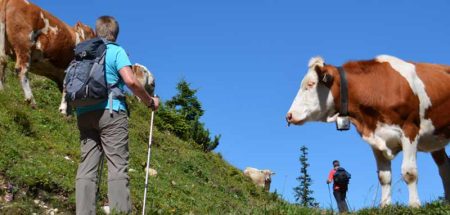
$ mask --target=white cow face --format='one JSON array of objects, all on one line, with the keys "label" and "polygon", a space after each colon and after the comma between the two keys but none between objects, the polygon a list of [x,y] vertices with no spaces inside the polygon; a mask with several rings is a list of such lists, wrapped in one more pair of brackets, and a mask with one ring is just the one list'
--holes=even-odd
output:
[{"label": "white cow face", "polygon": [[324,60],[318,56],[310,60],[309,65],[309,70],[303,79],[299,90],[290,108],[286,117],[289,124],[291,123],[299,125],[309,121],[331,121],[335,120],[335,109],[334,100],[330,88],[333,79],[330,74],[325,73],[321,70],[324,66]]},{"label": "white cow face", "polygon": [[267,181],[271,181],[271,176],[276,174],[270,170],[260,170],[260,171],[264,176],[264,180]]},{"label": "white cow face", "polygon": [[155,83],[155,79],[151,72],[144,66],[139,64],[134,64],[132,67],[132,72],[133,70],[135,76],[139,82],[144,88],[149,95],[153,96],[154,94]]}]

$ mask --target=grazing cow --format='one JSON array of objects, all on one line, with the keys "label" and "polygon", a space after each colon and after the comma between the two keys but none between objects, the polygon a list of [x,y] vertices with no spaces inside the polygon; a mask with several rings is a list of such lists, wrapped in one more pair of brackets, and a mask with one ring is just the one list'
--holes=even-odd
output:
[{"label": "grazing cow", "polygon": [[275,173],[270,170],[259,170],[255,168],[249,167],[247,167],[244,171],[244,175],[248,177],[250,177],[254,184],[255,184],[258,186],[262,187],[267,191],[269,191],[270,190],[271,178],[272,175],[275,175]]},{"label": "grazing cow", "polygon": [[56,82],[61,90],[63,85],[64,71],[74,56],[73,49],[77,43],[95,36],[94,31],[89,27],[79,22],[72,28],[49,13],[26,0],[0,0],[0,90],[3,89],[3,83],[5,79],[5,70],[7,55],[16,59],[15,69],[19,77],[25,96],[25,100],[30,103],[33,108],[36,104],[29,83],[27,76],[28,71],[47,77]]},{"label": "grazing cow", "polygon": [[[302,81],[300,88],[286,117],[288,123],[299,125],[309,121],[316,121],[333,122],[342,117],[342,110],[348,109],[348,116],[362,138],[369,143],[372,148],[377,164],[379,181],[382,187],[381,207],[391,203],[391,161],[399,152],[403,150],[403,158],[401,170],[402,176],[408,187],[409,193],[409,205],[415,207],[421,206],[417,189],[418,171],[416,161],[417,151],[430,152],[438,168],[444,187],[446,200],[450,202],[450,161],[445,151],[445,147],[448,143],[450,138],[450,66],[434,64],[407,62],[392,56],[382,55],[372,60],[348,62],[341,67],[326,65],[321,57],[312,58],[309,63],[309,69]],[[347,102],[341,98],[346,93],[340,88],[346,84],[341,80],[347,80]]]}]

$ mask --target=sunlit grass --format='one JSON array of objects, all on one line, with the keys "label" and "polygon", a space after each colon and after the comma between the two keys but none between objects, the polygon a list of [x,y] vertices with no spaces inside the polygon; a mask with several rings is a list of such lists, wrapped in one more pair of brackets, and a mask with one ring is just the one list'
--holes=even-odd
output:
[{"label": "sunlit grass", "polygon": [[[61,94],[54,83],[42,77],[30,75],[32,89],[38,105],[36,109],[30,108],[23,98],[23,93],[16,76],[8,71],[5,90],[0,92],[0,143],[1,147],[0,160],[0,173],[4,183],[13,183],[15,199],[12,203],[0,204],[0,213],[17,214],[45,213],[45,209],[33,202],[38,199],[44,202],[50,208],[58,208],[60,212],[74,214],[75,198],[74,193],[75,177],[79,155],[78,131],[75,117],[62,117],[58,111]],[[231,166],[216,153],[204,153],[197,144],[183,141],[168,133],[159,132],[156,127],[152,151],[151,167],[158,171],[158,176],[150,178],[147,208],[148,214],[309,214],[319,213],[319,210],[305,209],[281,200],[277,194],[267,193],[253,185],[237,168]],[[132,97],[129,102],[132,109],[130,124],[130,164],[131,192],[134,213],[139,213],[142,206],[145,174],[144,169],[146,159],[150,116],[149,110]],[[99,205],[107,201],[107,188],[105,180],[102,181]],[[103,178],[105,179],[107,171],[105,167]]]}]

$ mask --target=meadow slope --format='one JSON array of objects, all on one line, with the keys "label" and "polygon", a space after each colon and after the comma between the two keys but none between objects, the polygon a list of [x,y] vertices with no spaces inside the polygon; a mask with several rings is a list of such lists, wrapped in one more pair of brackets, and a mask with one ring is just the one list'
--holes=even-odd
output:
[{"label": "meadow slope", "polygon": [[[74,213],[74,185],[79,153],[78,131],[75,117],[63,117],[58,112],[60,93],[54,83],[41,77],[30,74],[31,85],[38,104],[37,109],[31,109],[24,101],[23,94],[16,76],[8,72],[5,91],[0,92],[0,175],[1,197],[6,193],[4,186],[9,182],[14,185],[14,201],[10,203],[0,202],[0,214],[18,214],[45,213],[44,205],[50,208],[58,208],[58,212]],[[200,214],[256,214],[268,212],[279,214],[289,214],[296,213],[311,214],[313,210],[301,208],[283,201],[276,194],[268,193],[256,187],[245,177],[240,170],[228,164],[219,154],[203,152],[196,143],[183,141],[168,133],[159,132],[156,127],[153,141],[151,167],[158,171],[158,176],[150,178],[148,198],[148,213],[169,214],[183,214],[187,213]],[[130,182],[133,206],[133,211],[138,214],[142,205],[145,175],[144,168],[146,162],[150,112],[132,97],[129,101],[132,110],[130,121]],[[102,180],[100,204],[106,203],[106,181]],[[103,178],[105,180],[107,171],[105,167]],[[36,203],[39,199],[41,206]]]},{"label": "meadow slope", "polygon": [[[24,101],[23,93],[16,76],[8,71],[5,91],[0,92],[0,197],[5,195],[5,184],[12,183],[14,187],[14,201],[7,203],[0,199],[0,214],[46,214],[50,208],[57,208],[60,214],[73,214],[75,209],[74,186],[79,153],[78,131],[75,117],[62,117],[58,111],[60,94],[55,84],[47,79],[30,74],[31,85],[38,104],[37,109],[31,109]],[[158,171],[158,176],[150,178],[147,208],[147,214],[332,214],[327,210],[303,208],[283,200],[275,193],[268,193],[255,186],[245,177],[240,170],[228,164],[220,155],[213,152],[204,153],[197,143],[183,141],[169,133],[159,131],[155,128],[152,152],[151,167]],[[144,169],[147,152],[150,112],[132,97],[129,102],[132,111],[130,121],[130,182],[134,214],[141,213],[145,174]],[[353,212],[357,214],[450,214],[450,207],[437,201],[416,210],[402,206],[394,206],[383,209],[372,208]],[[107,201],[105,180],[102,181],[99,207]],[[105,179],[107,171],[105,167],[102,178]],[[8,70],[13,71],[11,61]]]}]

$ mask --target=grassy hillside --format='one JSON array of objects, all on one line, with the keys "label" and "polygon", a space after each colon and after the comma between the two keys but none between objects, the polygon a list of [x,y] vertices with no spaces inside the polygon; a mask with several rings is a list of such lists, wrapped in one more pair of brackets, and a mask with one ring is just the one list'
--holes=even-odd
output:
[{"label": "grassy hillside", "polygon": [[[32,109],[24,102],[22,90],[16,77],[9,72],[7,76],[6,89],[0,93],[0,197],[5,196],[4,186],[9,182],[14,184],[14,201],[7,203],[0,199],[0,214],[46,214],[50,208],[58,208],[58,214],[73,214],[75,209],[74,189],[75,177],[79,155],[78,131],[75,117],[62,117],[57,110],[60,102],[60,93],[51,81],[31,74],[33,92],[38,104],[37,109]],[[213,153],[204,153],[196,143],[185,142],[168,133],[159,132],[156,128],[152,150],[151,167],[158,171],[158,176],[150,178],[149,186],[147,214],[326,214],[330,212],[298,207],[282,200],[275,194],[267,193],[253,185],[240,171],[223,160],[220,155]],[[132,112],[130,123],[130,165],[131,189],[134,213],[140,213],[143,195],[145,174],[144,169],[146,157],[150,114],[144,106],[131,98],[130,105]],[[364,209],[354,213],[358,214],[450,214],[450,206],[435,202],[417,210],[399,206],[395,206],[382,209]],[[100,204],[106,202],[106,182],[102,180]]]},{"label": "grassy hillside", "polygon": [[[0,214],[18,214],[45,213],[47,208],[58,208],[58,212],[70,214],[74,213],[74,185],[79,153],[78,131],[75,117],[62,117],[57,111],[60,100],[60,94],[53,82],[30,74],[33,91],[38,105],[37,109],[32,109],[24,102],[23,94],[16,76],[8,72],[5,89],[0,95],[0,188],[10,181],[14,186],[14,201],[10,203],[0,202]],[[265,213],[288,214],[297,213],[309,214],[315,211],[288,204],[280,199],[274,194],[267,193],[256,187],[237,169],[228,164],[218,154],[202,152],[195,143],[184,142],[170,134],[155,130],[151,166],[158,171],[158,176],[149,178],[148,213],[167,214],[222,214],[226,213],[239,214],[256,214]],[[134,170],[130,172],[133,210],[136,214],[141,210],[145,176],[144,167],[146,159],[150,114],[143,105],[132,99],[130,100],[132,112],[130,123],[130,168]],[[106,199],[106,184],[104,179],[101,188],[101,205]],[[0,196],[5,195],[5,189],[1,189]],[[103,179],[107,178],[105,173]]]}]

